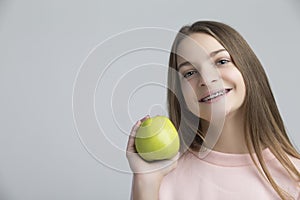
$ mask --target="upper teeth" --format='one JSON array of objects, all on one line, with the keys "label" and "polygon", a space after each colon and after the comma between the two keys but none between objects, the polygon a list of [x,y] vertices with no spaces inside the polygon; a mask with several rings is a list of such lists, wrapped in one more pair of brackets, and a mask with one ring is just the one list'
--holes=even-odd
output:
[{"label": "upper teeth", "polygon": [[204,98],[204,99],[201,100],[203,101],[207,101],[211,99],[215,98],[224,94],[225,94],[225,89],[224,91],[220,91],[212,94],[212,95],[209,96]]}]

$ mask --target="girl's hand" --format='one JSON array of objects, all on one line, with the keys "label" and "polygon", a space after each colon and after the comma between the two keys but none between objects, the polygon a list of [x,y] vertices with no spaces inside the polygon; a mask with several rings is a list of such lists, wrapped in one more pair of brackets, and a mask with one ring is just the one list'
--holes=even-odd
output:
[{"label": "girl's hand", "polygon": [[148,114],[147,116],[140,120],[136,122],[132,129],[128,140],[126,157],[127,157],[131,169],[135,175],[146,177],[146,176],[154,180],[161,181],[163,177],[176,167],[177,163],[177,160],[179,156],[179,152],[173,159],[160,161],[148,162],[142,159],[138,154],[135,148],[135,137],[137,129],[138,129],[142,122],[150,117]]},{"label": "girl's hand", "polygon": [[149,174],[149,173],[155,176],[160,179],[167,174],[176,167],[177,163],[177,160],[179,156],[179,152],[173,159],[169,160],[158,161],[152,162],[148,162],[142,159],[138,154],[135,148],[135,142],[134,144],[136,132],[142,122],[150,117],[148,114],[147,116],[140,120],[136,122],[136,123],[133,127],[130,134],[127,145],[127,151],[126,156],[129,163],[131,169],[134,174]]},{"label": "girl's hand", "polygon": [[126,157],[127,157],[130,167],[134,174],[133,179],[131,198],[133,200],[157,200],[159,197],[159,190],[161,182],[164,176],[174,169],[176,167],[179,154],[170,160],[157,161],[153,162],[148,162],[142,159],[138,154],[135,148],[135,138],[136,132],[139,127],[143,121],[151,116],[147,116],[135,123],[132,129],[128,140]]}]

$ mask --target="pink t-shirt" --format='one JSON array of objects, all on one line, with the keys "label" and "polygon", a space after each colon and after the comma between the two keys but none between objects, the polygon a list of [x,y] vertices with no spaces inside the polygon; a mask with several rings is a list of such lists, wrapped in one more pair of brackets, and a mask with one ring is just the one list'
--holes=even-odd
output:
[{"label": "pink t-shirt", "polygon": [[[231,154],[212,151],[204,158],[200,158],[195,154],[188,152],[179,159],[177,167],[164,178],[161,184],[159,195],[159,200],[245,200],[273,200],[280,199],[279,197],[271,185],[260,175],[249,154]],[[293,196],[295,200],[300,200],[300,188],[292,180],[288,178],[288,175],[268,148],[263,150],[263,156],[271,173],[277,184],[286,191]],[[295,164],[298,170],[300,169],[300,160],[290,157],[292,162]]]}]

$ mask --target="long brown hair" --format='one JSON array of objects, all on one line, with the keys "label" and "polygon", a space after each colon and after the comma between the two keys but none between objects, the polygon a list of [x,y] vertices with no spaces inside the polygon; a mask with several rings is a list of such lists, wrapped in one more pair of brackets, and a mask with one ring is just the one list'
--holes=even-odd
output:
[{"label": "long brown hair", "polygon": [[[289,139],[287,134],[267,77],[265,72],[260,62],[248,44],[238,32],[228,25],[219,22],[209,21],[199,21],[189,26],[185,26],[181,28],[174,41],[170,55],[169,62],[168,85],[168,89],[167,97],[168,101],[169,117],[179,132],[182,144],[191,144],[187,147],[194,150],[198,150],[203,143],[204,134],[198,119],[190,112],[186,105],[181,91],[177,70],[177,47],[183,38],[182,35],[188,36],[194,33],[205,33],[215,38],[228,52],[231,56],[233,62],[243,76],[246,88],[246,92],[245,99],[242,106],[245,114],[245,139],[249,152],[254,152],[258,159],[258,164],[251,153],[250,154],[253,161],[259,171],[270,183],[274,189],[282,199],[287,199],[291,196],[281,188],[278,185],[273,179],[263,158],[262,153],[263,146],[267,146],[287,172],[292,180],[300,181],[300,174],[287,155],[300,159],[300,155],[295,148]],[[187,142],[192,136],[193,138],[192,142]]]}]

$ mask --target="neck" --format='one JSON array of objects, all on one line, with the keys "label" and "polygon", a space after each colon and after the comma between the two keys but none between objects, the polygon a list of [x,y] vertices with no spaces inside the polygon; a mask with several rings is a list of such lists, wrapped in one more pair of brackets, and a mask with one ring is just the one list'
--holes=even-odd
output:
[{"label": "neck", "polygon": [[236,154],[249,153],[244,137],[245,137],[244,128],[244,118],[242,112],[238,112],[234,113],[230,113],[230,114],[226,116],[222,130],[217,142],[216,143],[212,149],[216,151],[227,153],[234,153]]}]

